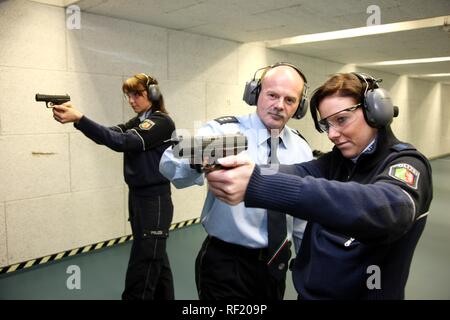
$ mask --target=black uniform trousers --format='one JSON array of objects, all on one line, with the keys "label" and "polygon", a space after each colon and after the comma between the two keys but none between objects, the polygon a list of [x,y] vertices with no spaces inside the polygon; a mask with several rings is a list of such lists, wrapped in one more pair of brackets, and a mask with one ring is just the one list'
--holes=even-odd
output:
[{"label": "black uniform trousers", "polygon": [[284,296],[285,286],[286,274],[278,281],[271,275],[267,266],[268,255],[267,254],[267,248],[255,249],[225,242],[217,238],[211,236],[207,236],[198,254],[195,265],[197,290],[200,300],[282,300]]},{"label": "black uniform trousers", "polygon": [[122,299],[127,300],[133,299],[146,300],[174,300],[174,295],[173,278],[166,250],[166,241],[173,214],[173,206],[170,194],[147,196],[136,195],[130,189],[129,196],[129,218],[134,238],[127,270],[126,274],[125,289],[122,295]]}]

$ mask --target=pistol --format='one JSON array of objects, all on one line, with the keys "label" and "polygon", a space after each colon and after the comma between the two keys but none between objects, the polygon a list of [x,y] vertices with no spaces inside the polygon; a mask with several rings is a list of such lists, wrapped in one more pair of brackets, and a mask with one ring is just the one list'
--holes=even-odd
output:
[{"label": "pistol", "polygon": [[70,96],[66,94],[67,95],[53,95],[41,94],[37,93],[35,96],[35,101],[40,102],[44,101],[46,104],[46,108],[51,108],[55,105],[59,105],[64,103],[70,101]]},{"label": "pistol", "polygon": [[222,169],[222,166],[216,161],[220,158],[232,155],[236,155],[242,151],[246,150],[248,146],[247,136],[239,133],[237,134],[232,134],[212,136],[199,136],[187,138],[187,139],[180,136],[176,139],[170,139],[173,144],[173,153],[176,158],[184,158],[189,160],[191,167],[196,169],[197,171],[208,172],[215,170]]}]

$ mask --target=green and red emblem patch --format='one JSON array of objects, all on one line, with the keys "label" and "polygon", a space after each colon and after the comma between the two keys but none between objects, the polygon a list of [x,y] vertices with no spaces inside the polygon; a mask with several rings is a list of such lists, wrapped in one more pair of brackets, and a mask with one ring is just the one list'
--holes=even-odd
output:
[{"label": "green and red emblem patch", "polygon": [[420,172],[410,165],[403,163],[399,163],[401,164],[396,164],[390,167],[389,172],[389,176],[406,183],[406,184],[415,189],[417,189],[417,188]]}]

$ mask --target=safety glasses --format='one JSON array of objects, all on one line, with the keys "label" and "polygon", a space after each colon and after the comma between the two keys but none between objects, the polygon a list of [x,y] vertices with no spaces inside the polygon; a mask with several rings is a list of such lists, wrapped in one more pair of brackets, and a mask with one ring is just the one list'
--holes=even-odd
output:
[{"label": "safety glasses", "polygon": [[331,127],[340,132],[347,126],[353,122],[356,118],[354,111],[358,109],[361,105],[361,103],[357,103],[359,104],[354,105],[342,110],[335,113],[325,118],[318,121],[319,126],[322,131],[328,133],[330,128]]}]

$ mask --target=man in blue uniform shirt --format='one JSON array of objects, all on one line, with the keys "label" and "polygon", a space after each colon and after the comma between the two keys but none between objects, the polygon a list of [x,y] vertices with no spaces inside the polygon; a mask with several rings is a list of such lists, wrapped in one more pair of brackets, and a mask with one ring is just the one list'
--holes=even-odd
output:
[{"label": "man in blue uniform shirt", "polygon": [[432,196],[431,168],[427,159],[411,145],[397,140],[391,130],[390,123],[397,112],[385,90],[378,87],[379,80],[365,74],[354,73],[334,75],[316,90],[311,100],[311,111],[317,130],[326,133],[335,146],[332,151],[313,161],[289,166],[280,166],[279,172],[274,173],[241,156],[232,156],[219,160],[221,165],[235,169],[211,172],[207,175],[210,190],[220,199],[232,205],[244,201],[247,207],[261,207],[281,211],[308,221],[301,247],[293,268],[293,280],[300,299],[404,299],[404,292],[414,251],[424,228]]},{"label": "man in blue uniform shirt", "polygon": [[[281,241],[280,248],[276,257],[268,249],[268,210],[256,208],[246,208],[242,202],[232,207],[217,199],[212,193],[208,192],[201,215],[201,221],[208,235],[204,242],[196,260],[196,281],[199,298],[208,300],[231,299],[262,299],[271,300],[282,299],[285,291],[285,280],[290,252],[290,243]],[[253,102],[246,100],[250,104],[258,103],[256,113],[238,117],[224,117],[209,122],[197,131],[199,136],[206,136],[241,133],[248,138],[248,148],[246,152],[253,161],[266,164],[271,151],[268,142],[273,134],[274,144],[278,144],[278,151],[272,146],[273,155],[277,155],[279,163],[296,163],[312,159],[312,152],[308,145],[298,132],[286,126],[287,121],[293,116],[304,112],[306,96],[306,85],[304,75],[295,66],[283,63],[262,68],[264,72],[259,80],[255,82],[256,87],[245,88],[249,96],[257,92]],[[171,147],[161,157],[160,170],[178,189],[196,184],[201,186],[204,182],[204,177],[202,173],[192,169],[187,159],[177,159]],[[293,231],[298,245],[303,235],[305,221],[282,215],[286,226],[287,218],[287,234],[284,238],[290,239]],[[279,232],[271,230],[271,235]]]}]

